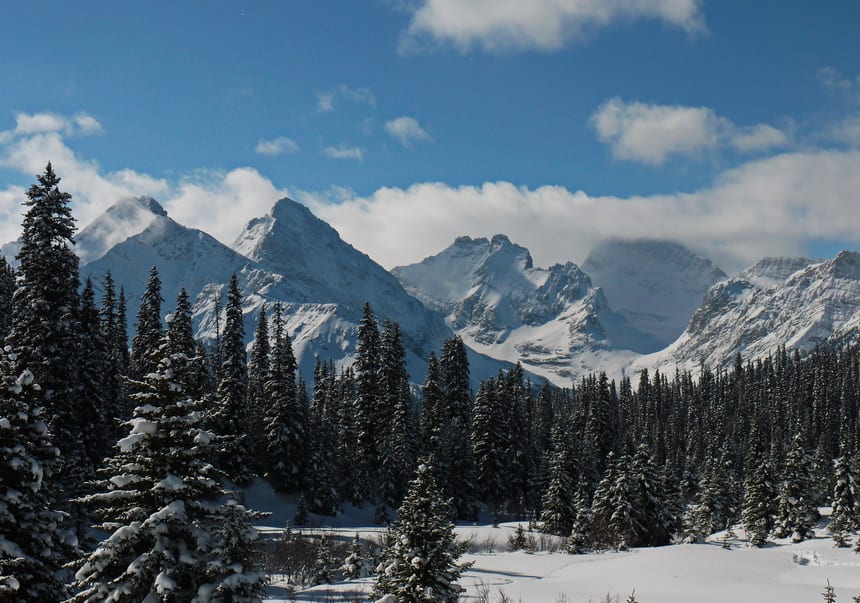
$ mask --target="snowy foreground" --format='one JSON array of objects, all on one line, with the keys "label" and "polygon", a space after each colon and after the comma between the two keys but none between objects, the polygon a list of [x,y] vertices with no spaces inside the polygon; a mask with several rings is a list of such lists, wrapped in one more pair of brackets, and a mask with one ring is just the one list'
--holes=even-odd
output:
[{"label": "snowy foreground", "polygon": [[[622,603],[634,589],[638,603],[740,603],[749,602],[812,603],[823,600],[821,594],[828,580],[835,588],[839,601],[849,602],[853,596],[860,595],[860,555],[849,548],[836,549],[823,523],[815,539],[795,544],[781,539],[761,549],[748,548],[740,526],[734,528],[738,538],[731,540],[731,549],[723,548],[723,532],[714,534],[707,543],[589,554],[507,552],[508,537],[515,532],[518,523],[505,523],[498,526],[458,526],[456,530],[460,538],[471,542],[471,552],[461,559],[475,562],[459,582],[466,588],[463,601],[478,601],[481,593],[489,591],[489,602],[502,601],[500,590],[512,601],[535,602],[602,603],[608,594],[619,595]],[[293,591],[275,576],[266,601],[272,603],[298,601],[369,601],[373,579],[352,580]],[[325,531],[350,540],[357,531],[363,537],[377,537],[382,528],[369,526],[371,511],[350,509]],[[288,503],[282,506],[260,491],[250,494],[248,502],[274,511],[266,525],[282,526],[295,507]],[[262,526],[262,532],[272,535],[283,528]]]},{"label": "snowy foreground", "polygon": [[[500,600],[500,590],[514,601],[555,603],[566,599],[569,603],[601,602],[607,593],[620,594],[622,603],[634,589],[639,603],[709,603],[778,601],[782,603],[809,603],[820,601],[827,579],[835,587],[839,600],[850,601],[850,597],[860,593],[860,556],[849,549],[834,549],[832,540],[821,531],[818,539],[797,544],[778,544],[759,549],[748,548],[743,540],[734,540],[732,550],[723,549],[720,542],[694,545],[678,545],[619,553],[614,552],[574,556],[563,553],[486,552],[466,555],[462,559],[476,562],[460,582],[467,590],[463,600],[476,602],[481,588],[490,588],[490,601]],[[372,579],[350,581],[300,590],[292,600],[283,584],[274,583],[269,590],[269,602],[351,600],[372,590]],[[508,536],[517,524],[504,524],[499,527],[458,527],[458,533],[467,538],[474,535],[477,546],[484,546],[488,539],[495,540],[497,549],[505,550]],[[350,538],[356,528],[332,530]]]}]

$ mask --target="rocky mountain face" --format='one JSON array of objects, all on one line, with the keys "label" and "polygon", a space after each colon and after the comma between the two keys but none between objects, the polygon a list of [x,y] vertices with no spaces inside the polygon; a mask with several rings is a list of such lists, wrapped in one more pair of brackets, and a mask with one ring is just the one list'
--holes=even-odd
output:
[{"label": "rocky mountain face", "polygon": [[653,350],[657,344],[653,338],[638,331],[621,316],[611,310],[602,290],[593,286],[590,277],[573,263],[557,264],[545,269],[536,267],[527,249],[511,242],[505,235],[495,235],[492,239],[459,237],[445,250],[416,264],[395,268],[393,272],[410,293],[446,317],[446,322],[471,346],[490,356],[514,362],[521,361],[526,368],[559,384],[570,385],[570,380],[588,371],[620,367],[639,352]]},{"label": "rocky mountain face", "polygon": [[700,305],[706,293],[712,285],[727,278],[726,274],[709,260],[698,255],[682,245],[670,241],[610,239],[597,245],[583,264],[583,270],[589,274],[595,284],[603,289],[613,309],[639,330],[653,336],[659,344],[651,352],[667,346],[683,333],[693,313]]},{"label": "rocky mountain face", "polygon": [[824,343],[842,344],[856,341],[860,333],[860,252],[843,251],[833,259],[821,261],[802,258],[768,258],[741,272],[738,276],[716,284],[708,291],[702,304],[694,313],[685,332],[665,350],[637,359],[633,367],[654,367],[695,369],[703,362],[713,368],[729,367],[738,352],[745,360],[766,356],[784,344],[788,350],[808,351]]},{"label": "rocky mountain face", "polygon": [[[158,266],[166,315],[182,287],[191,295],[197,337],[215,339],[217,309],[232,273],[236,273],[243,291],[246,337],[250,342],[259,311],[281,301],[302,373],[309,376],[315,357],[351,362],[364,301],[368,301],[379,319],[389,318],[401,324],[409,369],[416,382],[423,379],[428,355],[456,331],[469,347],[474,379],[482,379],[518,360],[531,373],[565,387],[585,373],[604,370],[615,377],[642,369],[696,369],[703,362],[714,368],[730,365],[738,352],[745,360],[768,355],[780,345],[805,351],[827,341],[838,344],[856,341],[860,332],[860,253],[847,251],[828,261],[803,258],[765,258],[731,279],[708,260],[673,242],[611,240],[597,246],[581,268],[571,262],[536,268],[528,250],[502,235],[487,238],[458,237],[449,248],[416,264],[387,271],[341,239],[337,232],[299,203],[283,198],[267,214],[248,223],[231,248],[203,232],[177,224],[153,198],[121,199],[75,237],[82,278],[91,277],[99,289],[107,270],[125,290],[131,334],[150,267]],[[19,245],[13,241],[1,249],[12,262]]]},{"label": "rocky mountain face", "polygon": [[[235,271],[243,291],[246,338],[251,339],[259,310],[278,301],[283,302],[288,329],[303,373],[309,373],[316,356],[345,362],[354,353],[356,334],[364,303],[368,301],[379,319],[390,318],[400,323],[407,349],[409,370],[417,380],[423,378],[427,356],[432,349],[438,350],[451,333],[440,316],[409,296],[390,273],[343,241],[330,226],[313,216],[307,208],[286,198],[277,203],[269,215],[250,221],[232,249],[203,232],[175,223],[159,205],[150,199],[139,199],[133,209],[115,206],[79,234],[78,246],[86,250],[106,248],[105,254],[82,265],[82,278],[91,277],[99,285],[109,269],[117,285],[125,285],[131,331],[150,267],[157,266],[162,283],[165,313],[171,309],[180,288],[184,287],[192,298],[196,336],[213,340],[216,332],[216,301],[226,299],[226,284]],[[114,236],[109,226],[120,215],[134,216],[129,222],[149,224],[141,231],[110,247],[104,235]]]}]

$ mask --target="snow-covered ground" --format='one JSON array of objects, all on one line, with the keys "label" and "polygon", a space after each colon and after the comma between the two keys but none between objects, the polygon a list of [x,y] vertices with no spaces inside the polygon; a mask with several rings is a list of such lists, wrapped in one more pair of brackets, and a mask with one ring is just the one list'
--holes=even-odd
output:
[{"label": "snow-covered ground", "polygon": [[[714,534],[707,543],[678,545],[582,555],[570,555],[563,552],[546,553],[507,552],[508,537],[516,530],[518,523],[504,523],[496,527],[489,525],[461,525],[456,528],[459,538],[470,541],[471,552],[461,559],[475,563],[459,581],[466,589],[463,601],[478,601],[481,591],[489,591],[489,602],[501,601],[500,591],[513,602],[538,603],[545,602],[602,603],[607,594],[618,595],[623,603],[634,589],[638,603],[812,603],[823,600],[821,594],[828,581],[835,587],[838,600],[847,602],[860,593],[860,555],[848,548],[836,549],[822,521],[815,539],[795,544],[785,540],[777,541],[761,549],[749,548],[739,527],[729,549],[723,548],[723,532]],[[292,591],[276,575],[269,589],[268,603],[299,601],[369,601],[373,579],[351,580]],[[261,530],[268,533],[280,531],[295,509],[294,505],[267,492],[259,484],[248,493],[247,502],[253,508],[275,510]],[[344,539],[351,539],[357,531],[364,537],[376,537],[383,530],[376,526],[368,527],[374,510],[350,508],[324,529]],[[546,537],[541,548],[548,548]]]}]

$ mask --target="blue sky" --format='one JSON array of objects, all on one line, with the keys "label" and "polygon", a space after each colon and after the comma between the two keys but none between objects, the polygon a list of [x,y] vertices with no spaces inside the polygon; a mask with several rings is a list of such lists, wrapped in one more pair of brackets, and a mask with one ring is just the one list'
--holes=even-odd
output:
[{"label": "blue sky", "polygon": [[532,249],[539,263],[583,259],[592,243],[605,236],[677,238],[734,270],[765,254],[828,254],[860,243],[860,155],[860,43],[856,34],[860,6],[855,2],[692,0],[466,0],[294,1],[282,2],[13,3],[4,7],[5,32],[0,40],[0,218],[6,239],[18,228],[21,193],[48,159],[53,160],[74,198],[82,225],[123,194],[150,194],[162,200],[176,220],[208,230],[229,244],[244,220],[265,212],[275,199],[286,193],[308,204],[354,244],[386,266],[410,262],[440,250],[460,234],[488,236],[501,231]]}]

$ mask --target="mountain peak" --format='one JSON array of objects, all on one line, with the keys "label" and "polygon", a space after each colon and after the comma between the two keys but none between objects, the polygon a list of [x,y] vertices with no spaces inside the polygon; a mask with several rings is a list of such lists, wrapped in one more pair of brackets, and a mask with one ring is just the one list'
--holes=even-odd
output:
[{"label": "mountain peak", "polygon": [[685,330],[689,318],[699,305],[708,289],[715,283],[724,279],[728,276],[710,261],[677,242],[657,239],[622,239],[615,238],[605,240],[596,245],[582,267],[591,277],[595,284],[603,289],[611,307],[622,315],[636,328],[655,337],[664,345],[668,345]]},{"label": "mountain peak", "polygon": [[125,197],[116,202],[77,234],[75,238],[77,253],[84,265],[101,257],[114,246],[143,231],[157,219],[168,219],[166,210],[152,197]]}]

